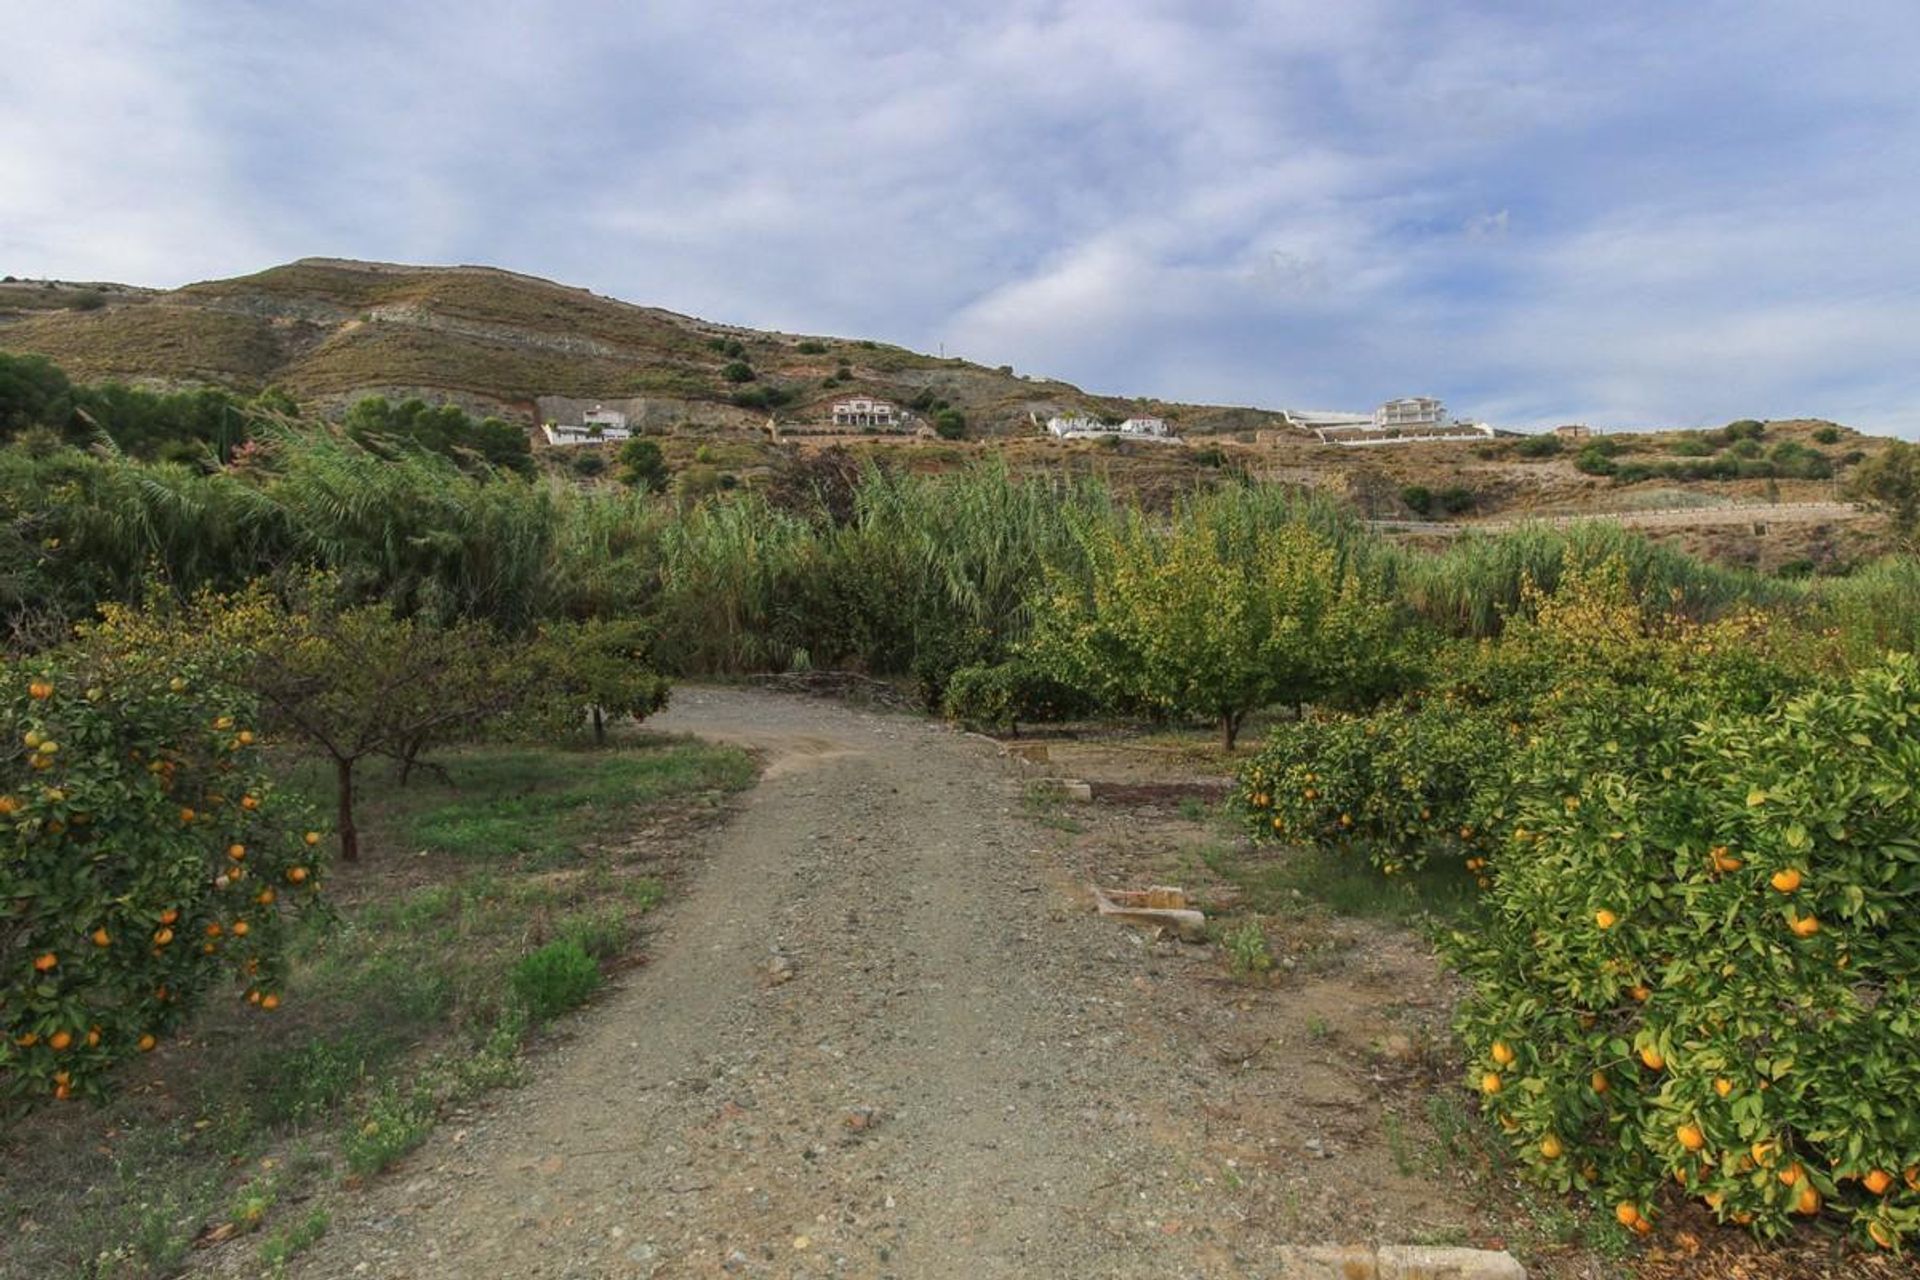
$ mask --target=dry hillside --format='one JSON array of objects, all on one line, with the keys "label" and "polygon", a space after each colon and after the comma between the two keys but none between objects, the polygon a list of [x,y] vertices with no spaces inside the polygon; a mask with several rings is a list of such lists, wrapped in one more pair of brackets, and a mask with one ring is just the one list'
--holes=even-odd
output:
[{"label": "dry hillside", "polygon": [[[939,470],[994,452],[1016,470],[1096,474],[1156,504],[1217,475],[1239,472],[1337,493],[1374,519],[1461,522],[1699,508],[1703,517],[1643,519],[1648,533],[1717,559],[1766,567],[1828,568],[1853,562],[1880,549],[1883,534],[1874,520],[1807,516],[1754,524],[1725,509],[1736,505],[1830,503],[1840,496],[1847,469],[1885,442],[1811,419],[1766,424],[1764,446],[1818,449],[1833,465],[1831,478],[1683,479],[1589,474],[1576,465],[1577,445],[1545,457],[1512,438],[1366,448],[1331,447],[1283,426],[1277,412],[1091,395],[1071,385],[861,339],[767,332],[710,322],[494,268],[405,266],[316,258],[165,292],[105,283],[0,280],[0,348],[48,355],[78,381],[114,379],[164,387],[207,383],[249,392],[276,385],[330,416],[361,395],[418,396],[532,424],[540,396],[618,403],[642,429],[661,436],[674,469],[708,468],[708,482],[750,483],[821,440],[773,445],[764,432],[768,409],[737,401],[771,390],[783,403],[773,411],[786,423],[818,422],[832,399],[854,393],[949,404],[966,415],[969,442],[854,440],[855,447],[917,470]],[[1191,447],[1138,442],[1052,442],[1032,422],[1065,410],[1117,417],[1146,413],[1170,418]],[[1609,436],[1620,462],[1659,469],[1702,457],[1711,433],[1674,431]],[[736,362],[752,370],[750,382],[728,378]],[[1419,490],[1436,500],[1423,512]]]},{"label": "dry hillside", "polygon": [[[276,384],[328,412],[363,394],[419,395],[530,422],[539,396],[640,402],[637,417],[657,425],[758,426],[766,411],[734,405],[737,394],[765,386],[790,397],[789,416],[836,395],[860,392],[907,401],[926,391],[963,412],[977,435],[1032,431],[1028,415],[1080,410],[1122,416],[1143,412],[1165,414],[1190,433],[1272,426],[1276,415],[1256,411],[1091,396],[1070,385],[869,341],[748,330],[627,303],[532,277],[485,267],[417,267],[309,258],[246,277],[200,283],[167,292],[27,282],[0,285],[0,348],[47,354],[77,379],[212,383],[249,391]],[[751,383],[729,382],[725,369],[743,360],[756,375]]]}]

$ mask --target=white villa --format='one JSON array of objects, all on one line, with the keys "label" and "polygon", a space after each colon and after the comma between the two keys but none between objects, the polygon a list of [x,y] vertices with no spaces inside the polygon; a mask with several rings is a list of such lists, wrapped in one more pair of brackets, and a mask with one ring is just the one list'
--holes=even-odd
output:
[{"label": "white villa", "polygon": [[831,416],[834,427],[855,429],[874,428],[898,429],[907,425],[907,417],[893,403],[862,396],[834,402],[831,406]]},{"label": "white villa", "polygon": [[629,439],[632,433],[627,415],[621,411],[605,408],[596,403],[593,408],[584,412],[580,424],[564,424],[550,421],[542,424],[542,431],[549,444],[557,446],[617,442]]},{"label": "white villa", "polygon": [[1445,404],[1439,399],[1431,397],[1409,397],[1388,401],[1375,409],[1372,416],[1373,427],[1378,430],[1435,428],[1444,425],[1447,421]]},{"label": "white villa", "polygon": [[1408,397],[1385,402],[1370,414],[1318,411],[1282,411],[1291,425],[1314,434],[1323,443],[1353,446],[1486,438],[1496,435],[1491,424],[1450,418],[1442,400],[1431,397]]},{"label": "white villa", "polygon": [[1177,441],[1165,419],[1157,417],[1131,417],[1117,425],[1109,425],[1096,418],[1083,415],[1056,416],[1050,417],[1045,428],[1051,436],[1061,439],[1080,439],[1106,437],[1122,437]]}]

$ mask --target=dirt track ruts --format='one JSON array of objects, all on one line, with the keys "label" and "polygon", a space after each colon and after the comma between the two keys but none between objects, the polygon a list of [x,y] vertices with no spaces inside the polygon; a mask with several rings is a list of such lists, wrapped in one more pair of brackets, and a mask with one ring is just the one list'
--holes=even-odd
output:
[{"label": "dirt track ruts", "polygon": [[[707,1275],[964,1277],[1245,1275],[1203,1223],[1202,1189],[1178,1170],[1179,1137],[1157,1113],[1200,1089],[1172,1053],[1150,1051],[1134,1033],[1156,1012],[1126,984],[1147,950],[1124,930],[1065,907],[1064,886],[1049,882],[1042,832],[1020,814],[1021,787],[990,746],[926,722],[750,690],[685,689],[654,727],[740,742],[763,750],[770,768],[737,817],[710,837],[705,866],[649,944],[650,961],[572,1023],[567,1044],[536,1059],[530,1083],[443,1127],[426,1146],[338,1210],[331,1233],[291,1269],[298,1276],[462,1277]],[[777,954],[792,962],[791,980],[773,982],[768,965]]]}]

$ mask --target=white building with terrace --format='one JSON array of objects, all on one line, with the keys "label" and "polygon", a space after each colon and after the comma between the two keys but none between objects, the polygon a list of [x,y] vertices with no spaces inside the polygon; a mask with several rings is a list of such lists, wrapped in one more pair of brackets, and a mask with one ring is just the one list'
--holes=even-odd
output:
[{"label": "white building with terrace", "polygon": [[595,404],[591,409],[584,411],[578,424],[550,421],[542,424],[542,432],[550,446],[608,443],[624,441],[630,438],[632,433],[628,416],[623,412]]},{"label": "white building with terrace", "polygon": [[1050,418],[1046,424],[1048,434],[1059,439],[1078,439],[1116,437],[1178,441],[1164,418],[1143,416],[1129,418],[1118,424],[1110,424],[1086,415],[1057,415]]},{"label": "white building with terrace", "polygon": [[836,428],[855,430],[868,429],[898,429],[907,425],[906,415],[890,402],[863,396],[835,402],[831,404],[831,420]]}]

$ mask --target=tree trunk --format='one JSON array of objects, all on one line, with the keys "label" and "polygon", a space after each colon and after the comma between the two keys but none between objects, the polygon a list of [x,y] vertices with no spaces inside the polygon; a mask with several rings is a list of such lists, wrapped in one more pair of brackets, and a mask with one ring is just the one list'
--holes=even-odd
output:
[{"label": "tree trunk", "polygon": [[340,841],[340,850],[343,861],[356,862],[359,856],[358,836],[353,817],[353,772],[355,760],[348,757],[336,757],[337,807],[337,824]]},{"label": "tree trunk", "polygon": [[592,708],[592,720],[596,745],[604,746],[606,738],[602,708],[596,704]]},{"label": "tree trunk", "polygon": [[1229,754],[1234,751],[1244,712],[1222,710],[1220,718],[1221,737],[1224,750]]}]

